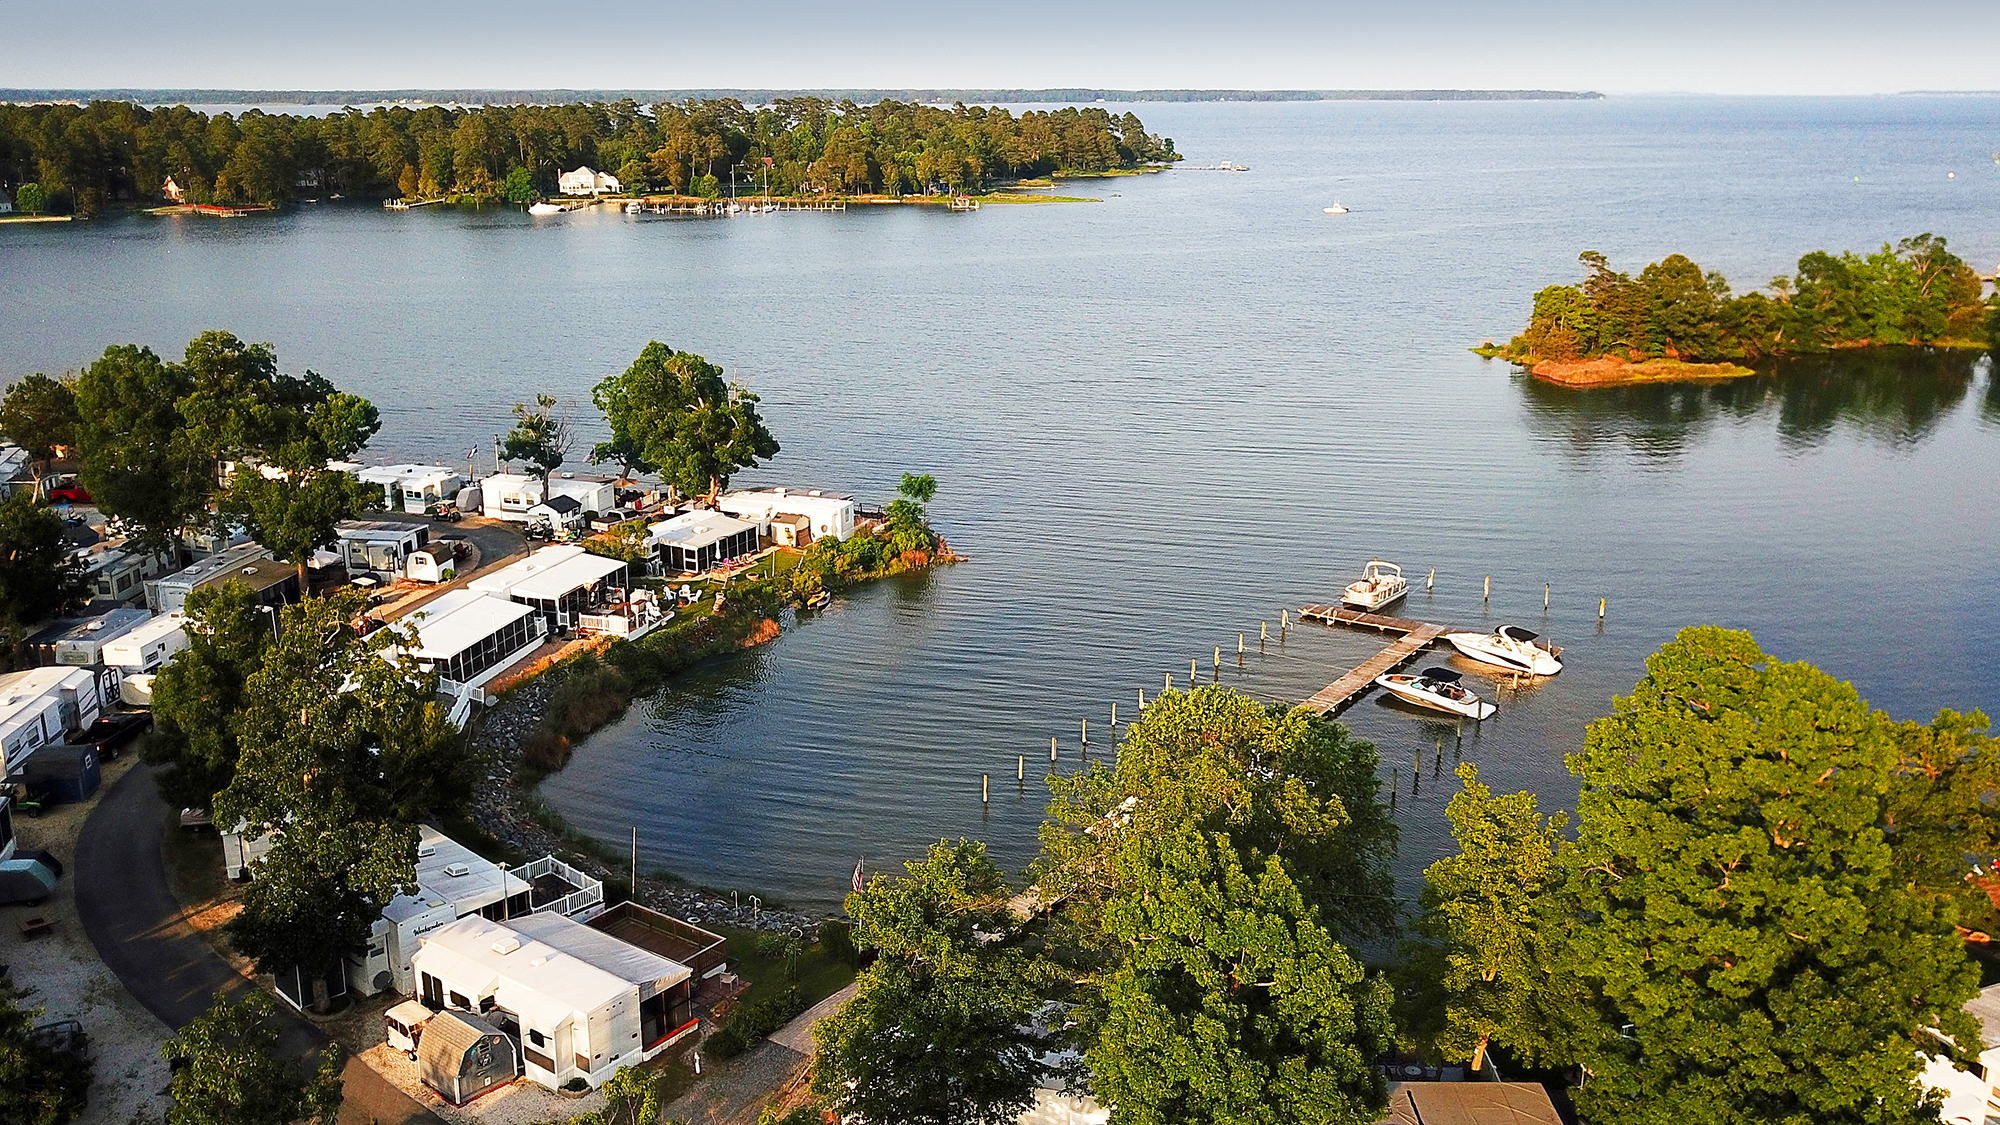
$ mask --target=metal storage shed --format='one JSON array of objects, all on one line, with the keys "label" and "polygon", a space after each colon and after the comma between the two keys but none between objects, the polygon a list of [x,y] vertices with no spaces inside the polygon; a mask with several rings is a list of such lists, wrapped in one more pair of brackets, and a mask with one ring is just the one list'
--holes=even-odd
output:
[{"label": "metal storage shed", "polygon": [[44,747],[21,765],[20,776],[32,796],[54,803],[80,802],[89,798],[98,788],[101,777],[97,749],[92,745],[51,745]]},{"label": "metal storage shed", "polygon": [[513,1041],[479,1017],[461,1010],[445,1010],[426,1022],[418,1047],[418,1067],[421,1080],[454,1106],[461,1106],[483,1094],[512,1082],[518,1071]]}]

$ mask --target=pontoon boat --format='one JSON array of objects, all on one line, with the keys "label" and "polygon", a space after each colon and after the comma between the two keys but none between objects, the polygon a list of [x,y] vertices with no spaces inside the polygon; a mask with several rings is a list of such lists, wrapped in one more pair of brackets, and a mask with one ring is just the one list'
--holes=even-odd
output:
[{"label": "pontoon boat", "polygon": [[1367,564],[1364,578],[1347,586],[1342,599],[1344,605],[1372,612],[1396,601],[1406,595],[1408,586],[1398,566],[1376,559]]}]

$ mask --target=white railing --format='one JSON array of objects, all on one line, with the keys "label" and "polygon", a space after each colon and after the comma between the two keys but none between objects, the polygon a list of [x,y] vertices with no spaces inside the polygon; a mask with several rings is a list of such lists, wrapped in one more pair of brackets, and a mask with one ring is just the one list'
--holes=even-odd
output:
[{"label": "white railing", "polygon": [[533,908],[535,912],[554,912],[585,922],[604,910],[603,886],[600,881],[551,856],[544,856],[509,872],[531,883],[540,876],[553,875],[579,889],[559,900]]}]

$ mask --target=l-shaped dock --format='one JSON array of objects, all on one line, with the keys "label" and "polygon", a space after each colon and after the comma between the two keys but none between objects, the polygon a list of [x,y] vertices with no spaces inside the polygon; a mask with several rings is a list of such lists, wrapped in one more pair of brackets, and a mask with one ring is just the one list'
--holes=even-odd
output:
[{"label": "l-shaped dock", "polygon": [[1375,679],[1401,667],[1447,632],[1457,631],[1448,626],[1363,612],[1339,606],[1309,604],[1299,610],[1300,621],[1315,620],[1327,623],[1372,628],[1382,632],[1400,634],[1399,638],[1357,667],[1349,671],[1300,705],[1323,715],[1335,714],[1372,687]]}]

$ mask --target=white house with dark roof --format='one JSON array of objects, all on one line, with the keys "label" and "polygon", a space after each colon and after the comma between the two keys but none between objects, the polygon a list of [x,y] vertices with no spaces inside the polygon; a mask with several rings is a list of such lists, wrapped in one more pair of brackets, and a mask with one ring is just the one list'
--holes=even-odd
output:
[{"label": "white house with dark roof", "polygon": [[598,172],[585,165],[573,171],[561,173],[558,180],[560,194],[572,196],[594,196],[599,194],[620,192],[622,186],[618,178],[608,173]]}]

